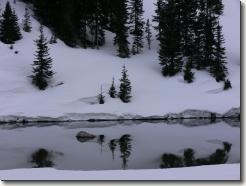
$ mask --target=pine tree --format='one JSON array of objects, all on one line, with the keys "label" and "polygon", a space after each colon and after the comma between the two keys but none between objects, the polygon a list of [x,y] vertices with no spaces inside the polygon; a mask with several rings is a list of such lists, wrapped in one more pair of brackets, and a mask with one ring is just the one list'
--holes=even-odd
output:
[{"label": "pine tree", "polygon": [[103,25],[104,16],[102,10],[102,1],[98,0],[95,0],[94,11],[91,17],[92,21],[91,19],[90,27],[91,33],[94,37],[93,41],[92,39],[93,46],[95,46],[98,50],[100,46],[104,45],[105,41],[105,34],[104,30]]},{"label": "pine tree", "polygon": [[43,31],[43,26],[41,26],[40,29],[40,33],[39,40],[38,38],[35,42],[37,47],[36,55],[35,53],[35,59],[33,65],[33,75],[31,75],[32,81],[32,83],[36,86],[41,90],[45,90],[54,74],[54,73],[52,70],[52,59],[49,55],[49,51],[47,39],[45,37]]},{"label": "pine tree", "polygon": [[32,28],[31,25],[30,14],[28,9],[26,6],[25,11],[23,23],[23,30],[26,32],[31,32]]},{"label": "pine tree", "polygon": [[229,79],[228,79],[224,81],[224,90],[228,90],[233,88],[232,87],[231,83]]},{"label": "pine tree", "polygon": [[155,15],[153,17],[153,22],[154,22],[158,25],[154,26],[154,28],[157,32],[158,33],[156,37],[157,37],[158,40],[159,38],[159,34],[161,31],[161,27],[163,27],[159,24],[163,23],[161,21],[161,14],[163,10],[163,8],[166,3],[166,2],[163,1],[165,0],[157,0],[157,3],[154,5],[156,6]]},{"label": "pine tree", "polygon": [[14,43],[22,38],[22,35],[21,35],[18,23],[18,19],[14,11],[12,11],[9,1],[8,3],[7,1],[5,9],[2,15],[2,19],[0,29],[0,39],[3,43],[8,44],[14,44]]},{"label": "pine tree", "polygon": [[223,5],[222,0],[200,0],[203,6],[204,7],[200,10],[204,12],[203,13],[204,18],[202,18],[203,23],[204,27],[203,30],[204,34],[203,43],[204,41],[203,48],[203,52],[204,58],[201,65],[202,68],[206,68],[211,66],[214,62],[215,60],[214,58],[215,54],[216,34],[216,29],[217,25],[219,22],[219,18],[223,13],[223,9],[224,9]]},{"label": "pine tree", "polygon": [[133,36],[132,53],[134,55],[139,54],[141,53],[144,46],[143,42],[144,30],[144,25],[143,16],[144,12],[143,7],[143,0],[130,0],[130,23],[133,25],[130,27],[130,31]]},{"label": "pine tree", "polygon": [[160,23],[159,22],[160,27],[159,31],[160,29],[159,37],[160,45],[159,56],[160,64],[162,67],[162,72],[163,76],[173,76],[180,72],[181,72],[183,64],[182,63],[182,55],[180,47],[181,39],[181,34],[179,28],[179,23],[180,25],[177,9],[177,0],[168,0],[166,4],[163,6],[163,10],[160,13],[160,19],[159,17]]},{"label": "pine tree", "polygon": [[184,80],[188,83],[192,83],[194,80],[194,73],[192,71],[192,63],[191,65],[188,61],[185,66],[184,75]]},{"label": "pine tree", "polygon": [[179,16],[180,22],[180,29],[182,40],[181,45],[181,49],[184,57],[193,57],[195,52],[195,28],[194,28],[196,24],[197,16],[198,5],[197,0],[181,0],[179,4],[180,14],[180,18]]},{"label": "pine tree", "polygon": [[22,39],[22,35],[20,29],[20,27],[18,23],[18,18],[15,12],[15,10],[13,10],[12,13],[12,17],[11,21],[12,19],[13,29],[14,29],[13,32],[13,37],[14,41],[18,41],[18,40]]},{"label": "pine tree", "polygon": [[115,86],[115,83],[114,78],[113,78],[111,86],[109,90],[109,94],[111,98],[116,98],[117,94]]},{"label": "pine tree", "polygon": [[98,100],[99,104],[104,104],[105,102],[105,96],[103,94],[102,88],[101,86],[101,91],[99,95],[98,96]]},{"label": "pine tree", "polygon": [[127,25],[128,17],[127,4],[127,0],[115,0],[112,2],[114,6],[114,21],[113,19],[114,30],[116,35],[114,39],[114,44],[117,45],[118,49],[118,56],[121,58],[128,58],[130,55],[128,37],[128,29]]},{"label": "pine tree", "polygon": [[148,49],[151,50],[152,37],[151,28],[150,20],[148,19],[147,19],[145,31],[146,33],[146,38],[148,46]]},{"label": "pine tree", "polygon": [[226,55],[224,46],[223,48],[224,40],[222,32],[222,26],[218,25],[217,28],[216,40],[215,45],[215,59],[213,63],[211,64],[210,68],[210,72],[215,78],[217,82],[224,81],[228,73],[228,71],[226,65]]},{"label": "pine tree", "polygon": [[78,2],[80,3],[79,6],[80,10],[79,13],[80,11],[79,18],[79,36],[80,44],[85,50],[88,46],[88,34],[89,18],[88,9],[89,11],[88,5],[88,1],[86,0],[85,0]]},{"label": "pine tree", "polygon": [[119,98],[125,103],[129,103],[131,100],[131,89],[132,89],[130,80],[128,78],[127,70],[125,64],[123,67],[122,74],[122,78],[120,80],[121,83],[120,86]]}]

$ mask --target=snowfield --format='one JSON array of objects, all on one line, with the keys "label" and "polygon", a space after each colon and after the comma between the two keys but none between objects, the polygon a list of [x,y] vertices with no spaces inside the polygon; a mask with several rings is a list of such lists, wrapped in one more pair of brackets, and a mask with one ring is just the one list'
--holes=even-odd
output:
[{"label": "snowfield", "polygon": [[240,164],[232,164],[230,165],[209,166],[186,168],[175,169],[159,170],[144,170],[112,171],[91,171],[87,172],[77,171],[60,171],[52,169],[23,169],[7,171],[0,171],[0,176],[2,180],[38,180],[45,180],[49,181],[54,180],[112,180],[160,180],[212,180],[224,181],[227,180],[236,181],[240,181]]},{"label": "snowfield", "polygon": [[[103,120],[104,113],[120,116],[125,115],[139,115],[143,116],[160,115],[164,115],[168,113],[178,113],[188,109],[194,109],[207,110],[220,113],[224,113],[233,107],[238,108],[240,105],[240,1],[236,0],[224,0],[225,6],[225,14],[222,19],[226,41],[228,64],[233,89],[228,91],[222,91],[223,83],[218,83],[206,72],[195,72],[195,83],[191,84],[186,84],[183,80],[183,75],[181,74],[173,78],[165,78],[161,75],[157,52],[158,50],[158,43],[154,40],[151,52],[146,47],[143,54],[132,57],[128,59],[121,59],[116,56],[116,52],[112,43],[113,37],[112,33],[107,32],[107,43],[101,50],[97,50],[74,48],[67,47],[61,40],[55,45],[50,45],[50,52],[54,61],[53,68],[56,73],[51,87],[44,91],[40,91],[35,88],[28,77],[31,73],[35,49],[34,40],[36,40],[39,34],[39,23],[34,19],[32,19],[33,32],[29,33],[22,32],[24,38],[14,45],[14,50],[10,50],[8,45],[0,44],[0,116],[21,116],[36,117],[40,116],[53,117],[58,117],[70,114],[74,115],[91,113],[95,115],[100,113]],[[112,78],[114,77],[118,86],[121,75],[122,66],[125,64],[128,69],[133,88],[133,98],[131,103],[127,104],[122,103],[119,99],[112,99],[106,96],[106,104],[100,105],[96,103],[96,97],[100,90],[100,86],[103,85],[103,90],[106,95],[111,84]],[[24,13],[25,4],[18,1],[11,6],[15,8],[21,23]],[[153,1],[144,0],[146,12],[145,17],[150,18],[154,11]],[[48,28],[45,28],[46,37],[50,38],[51,34]],[[3,10],[7,0],[1,0],[1,10]],[[13,54],[17,50],[20,54]]]}]

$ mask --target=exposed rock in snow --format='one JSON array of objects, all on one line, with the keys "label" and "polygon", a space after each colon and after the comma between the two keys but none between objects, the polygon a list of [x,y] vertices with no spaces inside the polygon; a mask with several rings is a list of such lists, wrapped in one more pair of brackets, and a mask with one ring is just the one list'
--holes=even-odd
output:
[{"label": "exposed rock in snow", "polygon": [[223,116],[220,114],[204,110],[185,110],[184,112],[180,113],[181,117],[184,118],[220,118]]},{"label": "exposed rock in snow", "polygon": [[225,118],[240,118],[240,108],[233,108],[227,112],[222,116]]}]

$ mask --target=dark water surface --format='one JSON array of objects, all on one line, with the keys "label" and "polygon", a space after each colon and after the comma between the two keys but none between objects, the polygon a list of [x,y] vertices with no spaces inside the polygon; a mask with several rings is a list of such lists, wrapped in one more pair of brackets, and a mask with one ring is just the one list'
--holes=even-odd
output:
[{"label": "dark water surface", "polygon": [[[0,170],[51,166],[57,169],[66,170],[107,170],[130,169],[155,169],[176,166],[192,166],[202,162],[204,164],[233,163],[240,163],[240,123],[236,122],[229,124],[223,121],[217,123],[213,123],[202,121],[192,121],[180,124],[176,123],[166,123],[158,121],[154,123],[129,121],[127,122],[97,122],[91,123],[87,122],[69,123],[54,123],[36,124],[32,123],[23,125],[12,124],[0,125]],[[96,135],[95,139],[87,140],[82,140],[75,137],[80,131],[84,131]]]}]

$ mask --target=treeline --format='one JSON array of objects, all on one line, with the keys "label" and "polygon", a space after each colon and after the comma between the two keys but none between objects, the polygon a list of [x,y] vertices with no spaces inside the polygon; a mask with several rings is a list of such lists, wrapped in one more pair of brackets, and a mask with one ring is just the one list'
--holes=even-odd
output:
[{"label": "treeline", "polygon": [[[105,29],[115,33],[114,44],[116,45],[119,57],[126,58],[133,54],[133,55],[141,53],[144,46],[145,26],[145,21],[143,18],[143,0],[76,0],[22,0],[34,4],[34,10],[35,14],[41,23],[52,29],[55,34],[70,46],[80,46],[84,48],[96,48],[98,49],[105,44]],[[129,40],[129,34],[133,35],[134,39],[131,47]]]},{"label": "treeline", "polygon": [[191,69],[206,70],[215,78],[217,82],[224,81],[226,89],[231,87],[230,82],[227,78],[228,72],[226,65],[226,60],[224,44],[224,39],[220,22],[220,16],[223,15],[224,7],[222,0],[157,0],[156,7],[156,14],[154,17],[154,21],[158,24],[155,28],[158,33],[157,38],[160,43],[159,58],[162,69],[162,74],[165,76],[174,76],[180,72],[184,72],[184,80],[191,84],[194,80],[194,74]]},{"label": "treeline", "polygon": [[[67,45],[75,47],[79,46],[83,48],[93,48],[98,49],[106,43],[105,32],[107,30],[116,34],[113,40],[119,57],[123,58],[127,58],[133,55],[142,54],[145,42],[149,50],[151,49],[152,35],[151,31],[152,21],[156,23],[154,27],[157,32],[157,39],[159,42],[159,59],[163,76],[167,76],[172,77],[179,73],[183,73],[185,82],[193,83],[195,77],[194,70],[206,70],[215,78],[217,82],[224,82],[224,90],[232,88],[231,82],[228,78],[228,73],[224,40],[220,18],[223,15],[224,7],[222,0],[157,0],[156,4],[156,10],[152,20],[144,20],[143,0],[54,0],[50,1],[46,0],[21,0],[27,3],[32,3],[35,15],[42,25],[48,26],[53,33],[49,43],[54,45],[57,37],[63,40]],[[0,40],[6,44],[13,44],[22,38],[21,30],[15,10],[11,7],[8,1],[2,13],[1,11],[0,22]],[[23,16],[22,30],[30,33],[32,29],[29,10],[27,7]],[[48,57],[46,61],[40,58],[40,54],[34,54],[41,59],[34,61],[34,66],[45,66],[43,63],[47,62],[47,66],[51,67],[52,59]],[[40,82],[40,73],[33,82],[42,84],[40,89],[44,89],[48,86],[48,82]],[[48,42],[41,28],[40,42],[47,46]],[[51,79],[53,73],[47,72],[51,75],[44,75],[44,79]],[[48,45],[44,51],[44,59],[48,56]],[[38,49],[41,44],[36,43]],[[40,70],[34,70],[34,72],[40,72]],[[130,35],[132,42],[129,42]]]}]

